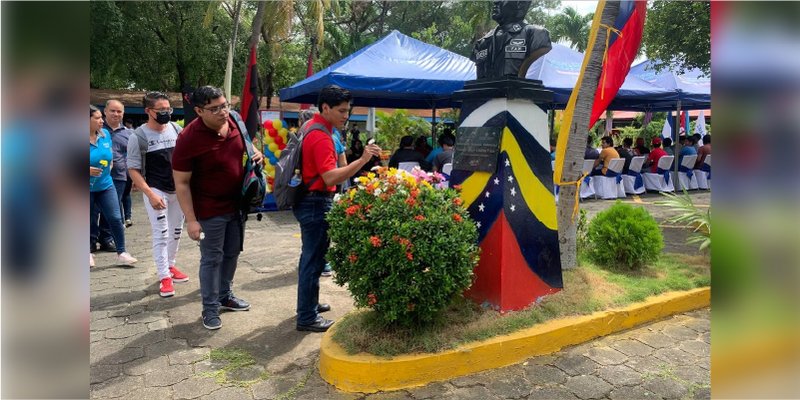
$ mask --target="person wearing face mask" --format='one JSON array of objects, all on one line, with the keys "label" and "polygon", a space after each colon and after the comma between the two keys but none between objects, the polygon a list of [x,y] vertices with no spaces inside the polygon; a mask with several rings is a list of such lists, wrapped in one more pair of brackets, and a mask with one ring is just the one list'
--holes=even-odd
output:
[{"label": "person wearing face mask", "polygon": [[129,140],[127,164],[130,177],[143,194],[145,206],[152,229],[152,237],[153,255],[160,284],[160,297],[172,297],[175,293],[173,282],[186,282],[189,278],[175,266],[175,262],[183,227],[184,215],[178,202],[172,172],[172,155],[181,127],[171,121],[172,109],[166,94],[159,92],[148,92],[143,99],[143,105],[149,120],[134,131]]}]

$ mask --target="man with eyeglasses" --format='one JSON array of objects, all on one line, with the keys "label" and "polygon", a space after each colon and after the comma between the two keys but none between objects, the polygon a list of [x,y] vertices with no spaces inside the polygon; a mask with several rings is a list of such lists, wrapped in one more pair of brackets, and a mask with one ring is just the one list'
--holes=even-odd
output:
[{"label": "man with eyeglasses", "polygon": [[167,95],[160,92],[148,92],[143,99],[143,105],[149,120],[134,131],[129,139],[127,163],[130,177],[143,194],[146,209],[152,229],[152,237],[153,255],[160,284],[160,297],[172,297],[175,293],[173,282],[185,282],[189,280],[187,275],[182,272],[175,266],[177,253],[183,228],[184,216],[179,205],[172,173],[172,156],[181,127],[171,121],[172,109]]},{"label": "man with eyeglasses", "polygon": [[[178,197],[187,221],[187,232],[190,238],[199,242],[201,251],[199,274],[202,303],[202,323],[205,328],[212,330],[221,328],[220,310],[239,311],[249,310],[251,304],[234,296],[232,286],[244,235],[244,222],[240,214],[239,200],[244,176],[245,138],[221,89],[210,86],[202,86],[193,93],[192,100],[197,118],[187,125],[178,139],[173,157],[173,171]],[[262,163],[263,155],[257,149],[252,160],[256,163]]]}]

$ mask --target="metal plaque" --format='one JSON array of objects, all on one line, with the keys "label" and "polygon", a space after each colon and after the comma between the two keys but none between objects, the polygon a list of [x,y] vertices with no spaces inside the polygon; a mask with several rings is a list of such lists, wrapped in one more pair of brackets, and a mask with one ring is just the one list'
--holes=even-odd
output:
[{"label": "metal plaque", "polygon": [[498,127],[460,127],[457,131],[457,136],[453,160],[453,170],[459,170],[474,171],[495,172],[502,128]]}]

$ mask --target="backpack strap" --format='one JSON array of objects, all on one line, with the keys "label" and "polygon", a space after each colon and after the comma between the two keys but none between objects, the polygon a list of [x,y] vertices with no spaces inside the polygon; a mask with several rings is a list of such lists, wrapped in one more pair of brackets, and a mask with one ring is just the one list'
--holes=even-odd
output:
[{"label": "backpack strap", "polygon": [[139,147],[140,151],[141,163],[141,174],[144,179],[145,175],[145,171],[146,155],[148,147],[147,139],[143,129],[142,129],[141,125],[135,129],[133,133],[137,140]]},{"label": "backpack strap", "polygon": [[[306,135],[312,131],[317,130],[322,131],[330,136],[332,136],[325,125],[321,123],[317,122],[312,122],[309,120],[303,125],[298,133],[298,139],[300,142],[300,151],[298,160],[299,167],[302,172],[302,142]],[[317,175],[309,181],[310,182],[306,185],[310,188],[322,175]]]}]

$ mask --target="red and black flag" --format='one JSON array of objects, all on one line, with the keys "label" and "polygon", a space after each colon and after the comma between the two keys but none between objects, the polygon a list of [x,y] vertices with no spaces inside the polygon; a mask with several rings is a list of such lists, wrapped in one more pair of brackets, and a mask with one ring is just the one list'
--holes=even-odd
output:
[{"label": "red and black flag", "polygon": [[244,121],[250,137],[252,138],[259,132],[258,93],[258,78],[256,56],[256,48],[254,45],[250,52],[250,60],[245,82],[242,98],[241,116]]}]

